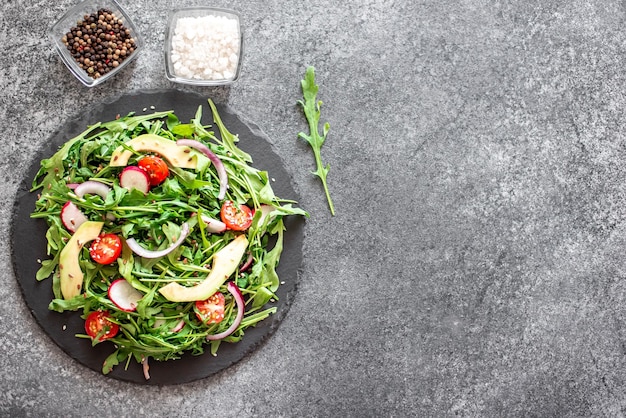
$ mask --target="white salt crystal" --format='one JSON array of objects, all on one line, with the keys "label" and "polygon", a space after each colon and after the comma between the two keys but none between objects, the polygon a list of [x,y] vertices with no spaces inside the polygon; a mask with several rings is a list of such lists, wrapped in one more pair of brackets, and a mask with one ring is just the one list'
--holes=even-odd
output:
[{"label": "white salt crystal", "polygon": [[174,74],[181,77],[193,79],[222,80],[228,80],[234,78],[239,60],[240,36],[237,19],[222,16],[208,15],[209,16],[179,18],[174,29],[175,34],[172,38],[171,53]]}]

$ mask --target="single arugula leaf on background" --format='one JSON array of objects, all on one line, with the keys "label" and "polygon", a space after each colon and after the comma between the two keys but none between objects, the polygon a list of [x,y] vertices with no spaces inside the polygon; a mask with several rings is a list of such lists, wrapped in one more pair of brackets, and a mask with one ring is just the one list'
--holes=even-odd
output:
[{"label": "single arugula leaf on background", "polygon": [[316,99],[319,87],[315,82],[315,67],[309,66],[306,71],[305,77],[301,82],[303,96],[303,100],[299,100],[298,103],[302,108],[309,126],[309,134],[301,132],[297,135],[308,142],[313,150],[317,167],[317,170],[313,174],[319,177],[323,186],[331,213],[334,217],[335,213],[334,205],[331,198],[327,183],[327,175],[330,170],[330,164],[323,165],[321,155],[321,148],[325,141],[331,125],[327,122],[323,124],[322,136],[318,131],[318,127],[321,114],[321,109],[322,101]]}]

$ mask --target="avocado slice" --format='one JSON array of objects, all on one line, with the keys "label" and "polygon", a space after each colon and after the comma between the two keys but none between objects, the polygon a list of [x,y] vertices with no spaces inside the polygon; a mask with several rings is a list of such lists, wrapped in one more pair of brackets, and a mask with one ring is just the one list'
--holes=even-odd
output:
[{"label": "avocado slice", "polygon": [[82,247],[88,242],[97,238],[101,232],[104,222],[86,221],[79,226],[65,246],[61,251],[59,258],[60,284],[61,292],[65,300],[70,299],[80,294],[84,276],[79,263],[79,257]]},{"label": "avocado slice", "polygon": [[126,142],[124,146],[120,146],[113,151],[110,162],[110,166],[121,167],[126,166],[133,152],[126,147],[138,152],[144,151],[156,153],[164,157],[173,167],[188,168],[193,169],[197,168],[199,154],[190,147],[177,145],[175,141],[164,138],[154,134],[143,134],[132,139]]},{"label": "avocado slice", "polygon": [[187,302],[207,299],[220,289],[219,288],[236,270],[248,246],[248,241],[245,235],[240,235],[214,255],[212,269],[207,278],[194,287],[186,287],[175,282],[171,282],[158,290],[168,300],[174,302]]}]

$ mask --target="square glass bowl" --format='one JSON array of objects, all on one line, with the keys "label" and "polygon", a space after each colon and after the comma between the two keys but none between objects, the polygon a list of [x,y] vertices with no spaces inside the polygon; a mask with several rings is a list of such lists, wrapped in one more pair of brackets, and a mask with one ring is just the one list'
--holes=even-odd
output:
[{"label": "square glass bowl", "polygon": [[[102,83],[115,75],[135,59],[143,48],[143,41],[137,29],[128,15],[115,0],[86,0],[67,11],[49,30],[48,35],[63,62],[74,76],[86,86],[92,87]],[[108,16],[104,14],[104,22],[99,22],[99,12],[102,8],[114,16],[113,20],[107,20]],[[89,25],[89,29],[79,24],[92,14],[98,16]],[[128,47],[124,50],[116,44],[116,40],[123,40],[122,46],[132,45],[132,50]],[[66,41],[78,45],[73,52],[69,50]],[[87,65],[79,63],[79,57],[88,58]],[[78,30],[73,34],[81,36],[68,36],[74,27]],[[102,50],[96,50],[99,44]]]},{"label": "square glass bowl", "polygon": [[240,17],[236,12],[226,9],[206,7],[192,7],[173,10],[170,14],[166,31],[165,48],[165,66],[167,79],[174,82],[200,86],[217,86],[230,84],[237,80],[241,69],[243,53],[243,36]]}]

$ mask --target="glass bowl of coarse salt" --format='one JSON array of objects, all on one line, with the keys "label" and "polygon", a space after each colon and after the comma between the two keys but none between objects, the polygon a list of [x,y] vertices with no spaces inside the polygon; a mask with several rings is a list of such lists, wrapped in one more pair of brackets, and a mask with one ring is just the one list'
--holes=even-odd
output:
[{"label": "glass bowl of coarse salt", "polygon": [[234,11],[220,8],[200,7],[192,7],[174,10],[170,14],[166,34],[165,49],[166,75],[169,80],[180,83],[203,86],[214,86],[230,84],[238,79],[241,67],[243,50],[243,39],[239,15]]}]

